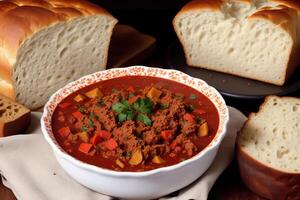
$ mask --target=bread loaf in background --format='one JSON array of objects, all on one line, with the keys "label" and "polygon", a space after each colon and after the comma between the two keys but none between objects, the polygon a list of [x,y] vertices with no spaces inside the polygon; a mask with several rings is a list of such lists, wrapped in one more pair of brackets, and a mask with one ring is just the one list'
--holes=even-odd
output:
[{"label": "bread loaf in background", "polygon": [[268,199],[281,200],[300,200],[300,99],[289,97],[281,97],[271,96],[266,98],[265,102],[261,106],[258,113],[252,113],[242,129],[238,135],[237,144],[237,158],[241,177],[245,184],[254,192]]},{"label": "bread loaf in background", "polygon": [[31,109],[33,109],[43,106],[48,99],[50,95],[67,83],[87,74],[104,69],[106,65],[110,40],[114,26],[118,21],[105,10],[84,0],[76,0],[72,1],[60,0],[2,0],[0,6],[0,93],[13,99]]},{"label": "bread loaf in background", "polygon": [[30,110],[23,106],[19,104],[4,96],[0,95],[0,137],[5,136],[13,135],[21,132],[22,131],[26,130],[30,124],[31,119],[31,115]]},{"label": "bread loaf in background", "polygon": [[300,39],[300,19],[299,15],[300,9],[300,5],[299,1],[285,0],[194,0],[189,3],[178,13],[173,21],[174,28],[183,47],[186,59],[188,65],[227,73],[278,85],[283,85],[299,65],[300,61],[299,43]]}]

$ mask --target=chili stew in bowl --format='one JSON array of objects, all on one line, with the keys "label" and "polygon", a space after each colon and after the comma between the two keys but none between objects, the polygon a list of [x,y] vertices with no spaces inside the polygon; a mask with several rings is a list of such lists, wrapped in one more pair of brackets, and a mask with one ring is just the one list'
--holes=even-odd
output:
[{"label": "chili stew in bowl", "polygon": [[104,81],[91,85],[76,92],[67,97],[57,106],[52,119],[52,124],[55,137],[64,150],[79,160],[104,168],[119,171],[145,171],[176,164],[195,155],[207,146],[214,137],[218,128],[219,118],[217,110],[211,101],[197,90],[174,81],[155,77],[133,76],[125,76]]},{"label": "chili stew in bowl", "polygon": [[226,127],[229,117],[225,102],[220,94],[212,87],[208,85],[202,80],[191,77],[179,71],[138,66],[123,68],[116,68],[98,72],[81,78],[65,86],[53,94],[45,106],[41,122],[41,129],[57,160],[64,170],[79,183],[95,191],[112,196],[127,199],[154,199],[173,192],[182,188],[193,182],[207,170],[215,158],[219,147],[226,133]]}]

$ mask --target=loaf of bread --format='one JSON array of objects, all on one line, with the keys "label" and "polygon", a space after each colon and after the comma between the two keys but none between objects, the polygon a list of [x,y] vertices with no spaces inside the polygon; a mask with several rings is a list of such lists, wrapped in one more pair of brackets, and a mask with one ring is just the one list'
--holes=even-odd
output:
[{"label": "loaf of bread", "polygon": [[31,114],[29,109],[19,104],[4,96],[0,95],[0,137],[5,136],[13,135],[25,130],[30,124],[31,118]]},{"label": "loaf of bread", "polygon": [[284,0],[195,0],[183,7],[173,20],[173,25],[179,39],[183,47],[188,65],[227,73],[278,85],[283,85],[299,65],[300,61],[299,57],[300,25],[300,20],[299,16],[300,8],[300,1]]},{"label": "loaf of bread", "polygon": [[37,108],[43,105],[48,99],[50,95],[67,83],[87,74],[104,69],[106,65],[110,40],[114,26],[118,21],[105,10],[84,0],[74,0],[70,1],[64,0],[2,0],[0,6],[0,93],[13,99],[31,109]]},{"label": "loaf of bread", "polygon": [[242,129],[238,135],[237,146],[237,158],[241,177],[247,186],[256,193],[266,198],[276,200],[295,199],[300,200],[300,99],[289,97],[281,97],[271,96],[266,98],[265,102],[261,106],[258,113],[252,113]]}]

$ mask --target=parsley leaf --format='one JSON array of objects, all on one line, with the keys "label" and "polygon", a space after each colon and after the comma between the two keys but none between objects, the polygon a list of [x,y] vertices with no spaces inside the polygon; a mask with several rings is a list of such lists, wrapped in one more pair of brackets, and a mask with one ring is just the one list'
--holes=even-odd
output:
[{"label": "parsley leaf", "polygon": [[123,113],[121,113],[117,115],[118,120],[119,122],[123,122],[127,119],[127,115]]},{"label": "parsley leaf", "polygon": [[190,94],[189,99],[194,100],[198,97],[194,94]]},{"label": "parsley leaf", "polygon": [[134,109],[142,113],[150,114],[152,111],[153,106],[153,102],[148,98],[143,99],[139,98],[135,101],[134,105]]},{"label": "parsley leaf", "polygon": [[86,126],[82,126],[81,129],[82,132],[87,132],[88,131],[88,127]]},{"label": "parsley leaf", "polygon": [[152,122],[151,120],[147,115],[139,113],[137,117],[137,120],[143,123],[148,126],[151,126]]},{"label": "parsley leaf", "polygon": [[122,103],[118,102],[114,104],[113,105],[112,107],[113,111],[117,112],[115,113],[120,113],[125,112],[128,107],[126,107],[128,106]]}]

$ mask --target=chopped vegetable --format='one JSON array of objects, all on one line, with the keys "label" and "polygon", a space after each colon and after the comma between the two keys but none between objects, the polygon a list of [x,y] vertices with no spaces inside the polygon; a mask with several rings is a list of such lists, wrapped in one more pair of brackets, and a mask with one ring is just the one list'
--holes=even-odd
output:
[{"label": "chopped vegetable", "polygon": [[87,143],[89,140],[89,136],[87,132],[82,132],[78,133],[79,138],[84,142]]},{"label": "chopped vegetable", "polygon": [[93,146],[92,144],[86,143],[81,143],[78,149],[80,152],[87,154],[89,153]]},{"label": "chopped vegetable", "polygon": [[114,150],[118,145],[116,141],[112,138],[108,140],[104,143],[104,145],[105,147],[110,150]]},{"label": "chopped vegetable", "polygon": [[138,165],[142,162],[143,158],[141,150],[139,150],[135,151],[132,155],[130,161],[129,159],[129,164],[132,165]]},{"label": "chopped vegetable", "polygon": [[190,94],[189,99],[193,100],[197,99],[197,96],[194,94]]},{"label": "chopped vegetable", "polygon": [[173,131],[171,130],[165,130],[161,132],[161,136],[165,141],[169,141],[171,138],[173,134]]},{"label": "chopped vegetable", "polygon": [[189,113],[186,113],[183,117],[183,119],[189,122],[194,122],[194,116]]},{"label": "chopped vegetable", "polygon": [[70,103],[63,103],[59,104],[59,107],[63,109],[64,109],[70,106],[72,104]]},{"label": "chopped vegetable", "polygon": [[155,155],[152,160],[152,162],[156,164],[160,164],[164,162],[164,160],[159,156]]},{"label": "chopped vegetable", "polygon": [[146,96],[151,99],[151,100],[156,101],[158,100],[162,93],[163,92],[159,90],[154,87],[152,87],[148,92]]},{"label": "chopped vegetable", "polygon": [[97,134],[94,134],[90,141],[93,145],[96,145],[100,142],[101,138],[100,134],[99,133],[95,133]]},{"label": "chopped vegetable", "polygon": [[108,131],[102,130],[99,131],[95,134],[99,134],[101,138],[105,139],[109,139],[111,136],[111,135]]},{"label": "chopped vegetable", "polygon": [[201,114],[205,114],[207,112],[203,109],[195,109],[194,112],[201,115]]},{"label": "chopped vegetable", "polygon": [[123,162],[122,162],[118,159],[117,158],[116,163],[120,168],[124,168],[125,166]]},{"label": "chopped vegetable", "polygon": [[97,88],[93,89],[85,93],[86,96],[93,99],[98,97],[102,97],[103,95],[101,91]]},{"label": "chopped vegetable", "polygon": [[143,114],[139,113],[137,117],[137,120],[143,123],[148,126],[151,126],[152,122],[150,118],[145,114]]},{"label": "chopped vegetable", "polygon": [[207,136],[209,132],[209,130],[207,122],[205,122],[201,124],[198,130],[198,136],[201,137]]},{"label": "chopped vegetable", "polygon": [[82,126],[81,129],[82,132],[84,132],[88,131],[88,126]]},{"label": "chopped vegetable", "polygon": [[73,112],[72,114],[77,120],[81,121],[84,117],[84,116],[81,112],[77,111]]},{"label": "chopped vegetable", "polygon": [[86,99],[86,97],[84,95],[80,94],[79,94],[73,99],[77,102],[80,102]]},{"label": "chopped vegetable", "polygon": [[135,91],[133,86],[129,86],[127,89],[128,92],[134,93],[134,91]]},{"label": "chopped vegetable", "polygon": [[175,139],[171,144],[171,146],[170,144],[171,149],[175,149],[175,148],[178,144],[178,143]]},{"label": "chopped vegetable", "polygon": [[69,136],[70,133],[71,135],[71,132],[69,128],[70,127],[64,127],[60,129],[59,128],[58,132],[62,138],[65,138]]}]

